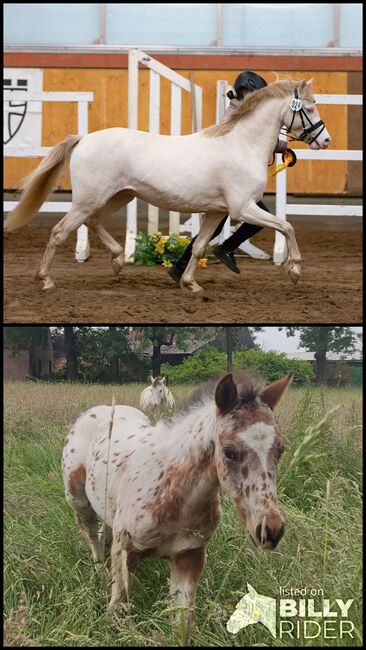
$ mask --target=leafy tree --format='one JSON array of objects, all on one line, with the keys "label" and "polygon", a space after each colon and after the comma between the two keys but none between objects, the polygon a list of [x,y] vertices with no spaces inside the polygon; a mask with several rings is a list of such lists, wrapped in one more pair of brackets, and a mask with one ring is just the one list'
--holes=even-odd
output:
[{"label": "leafy tree", "polygon": [[[311,363],[304,361],[288,358],[284,353],[266,352],[257,348],[253,348],[249,350],[233,352],[233,365],[234,371],[253,371],[254,376],[259,375],[266,379],[269,383],[275,381],[292,370],[294,374],[294,385],[298,386],[312,382],[314,378],[314,371]],[[221,352],[212,346],[206,345],[201,351],[185,359],[179,366],[172,366],[167,363],[162,365],[162,373],[167,376],[171,383],[197,383],[205,381],[210,378],[215,378],[226,372],[227,358],[225,352]]]},{"label": "leafy tree", "polygon": [[200,328],[192,326],[143,326],[138,329],[140,336],[139,344],[136,351],[143,353],[152,344],[152,373],[154,377],[161,375],[161,346],[171,346],[174,342],[181,350],[186,350],[192,338],[200,340],[207,340],[216,333],[216,328],[210,327],[206,327]]},{"label": "leafy tree", "polygon": [[39,326],[4,326],[4,343],[10,352],[13,357],[21,350],[28,349],[31,343],[32,339],[42,328]]},{"label": "leafy tree", "polygon": [[329,351],[346,353],[356,349],[359,336],[351,327],[345,326],[308,326],[304,327],[288,326],[285,329],[288,336],[294,336],[297,331],[300,335],[300,346],[314,353],[316,363],[316,379],[317,383],[321,384],[326,382],[326,366],[327,354]]},{"label": "leafy tree", "polygon": [[64,326],[64,342],[66,358],[66,367],[67,379],[73,381],[77,381],[78,371],[78,360],[76,346],[76,334],[75,330],[73,326]]}]

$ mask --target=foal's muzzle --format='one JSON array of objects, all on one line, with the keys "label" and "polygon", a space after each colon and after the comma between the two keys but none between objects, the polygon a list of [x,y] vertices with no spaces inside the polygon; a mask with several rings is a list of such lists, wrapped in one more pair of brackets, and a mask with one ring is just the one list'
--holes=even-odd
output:
[{"label": "foal's muzzle", "polygon": [[285,523],[281,516],[272,517],[266,517],[256,526],[256,542],[262,549],[269,550],[274,550],[284,533]]}]

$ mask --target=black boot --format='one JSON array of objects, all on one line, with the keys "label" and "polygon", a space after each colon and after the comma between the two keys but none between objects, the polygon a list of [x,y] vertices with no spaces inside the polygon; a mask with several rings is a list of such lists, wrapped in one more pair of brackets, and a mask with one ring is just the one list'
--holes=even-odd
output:
[{"label": "black boot", "polygon": [[236,264],[236,263],[233,251],[228,251],[223,248],[223,246],[218,246],[213,249],[213,254],[229,268],[229,269],[238,274],[240,273],[240,270]]},{"label": "black boot", "polygon": [[186,267],[182,268],[176,264],[168,268],[168,273],[170,276],[176,283],[179,287],[181,278],[184,272]]}]

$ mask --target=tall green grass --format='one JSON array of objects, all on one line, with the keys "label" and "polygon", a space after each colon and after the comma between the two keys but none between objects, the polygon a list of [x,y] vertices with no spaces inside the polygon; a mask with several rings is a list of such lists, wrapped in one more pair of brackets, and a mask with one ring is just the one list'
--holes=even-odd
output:
[{"label": "tall green grass", "polygon": [[[252,548],[242,525],[236,518],[227,495],[222,496],[223,518],[208,547],[208,558],[198,589],[195,627],[192,642],[195,646],[330,646],[361,646],[361,430],[361,392],[357,389],[339,390],[309,388],[291,390],[278,408],[278,421],[287,443],[278,471],[279,500],[286,520],[285,536],[275,551],[265,552]],[[78,530],[71,510],[64,498],[60,464],[62,448],[68,425],[79,413],[94,404],[110,403],[114,394],[117,402],[138,406],[142,386],[57,385],[8,382],[5,386],[5,586],[4,605],[7,645],[72,646],[151,646],[182,645],[182,633],[171,625],[167,563],[161,559],[152,559],[142,563],[131,586],[129,606],[124,610],[122,606],[112,614],[106,612],[108,597],[102,587],[100,572],[93,566],[89,550]],[[247,627],[235,636],[226,631],[226,623],[237,602],[247,591],[247,582],[264,595],[278,597],[280,587],[322,588],[325,598],[355,599],[349,615],[356,628],[355,638],[325,640],[323,634],[314,640],[273,638],[262,624]],[[178,402],[189,394],[192,386],[173,389]],[[337,407],[333,414],[325,414]]]}]

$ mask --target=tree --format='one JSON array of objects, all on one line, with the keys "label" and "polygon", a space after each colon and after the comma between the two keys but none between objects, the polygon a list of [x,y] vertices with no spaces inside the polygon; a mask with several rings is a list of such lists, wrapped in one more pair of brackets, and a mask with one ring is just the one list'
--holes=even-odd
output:
[{"label": "tree", "polygon": [[327,354],[329,351],[338,352],[349,352],[356,349],[359,336],[351,327],[339,326],[312,326],[302,327],[290,326],[285,328],[287,336],[294,336],[297,331],[300,335],[300,346],[314,353],[316,363],[316,380],[318,384],[326,383],[326,366]]},{"label": "tree", "polygon": [[144,326],[137,329],[139,337],[139,344],[137,348],[141,354],[152,344],[152,373],[154,377],[159,376],[161,371],[161,346],[170,346],[174,344],[184,351],[188,348],[190,341],[204,340],[208,340],[214,336],[217,328],[213,327],[175,326]]},{"label": "tree", "polygon": [[76,381],[78,373],[78,362],[76,346],[76,334],[73,326],[64,326],[64,340],[66,359],[66,369],[67,379],[72,381]]},{"label": "tree", "polygon": [[233,346],[232,333],[232,329],[230,326],[226,326],[225,331],[226,339],[226,343],[227,365],[227,373],[232,373],[233,371]]}]

